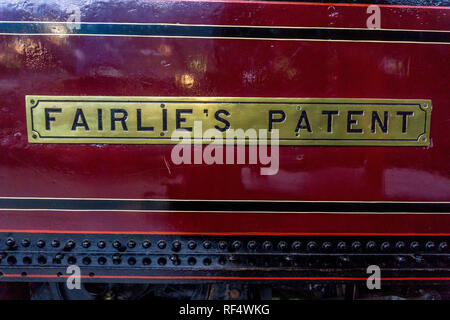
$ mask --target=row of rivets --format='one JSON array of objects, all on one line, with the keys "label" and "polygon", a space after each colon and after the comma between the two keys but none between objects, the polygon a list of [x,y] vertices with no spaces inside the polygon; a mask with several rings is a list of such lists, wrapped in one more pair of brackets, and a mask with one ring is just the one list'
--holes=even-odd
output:
[{"label": "row of rivets", "polygon": [[[9,256],[7,259],[7,263],[10,265],[14,265],[17,264],[17,259],[13,256]],[[38,264],[43,265],[47,263],[47,258],[44,256],[39,256],[37,259]],[[71,256],[67,258],[67,263],[72,265],[77,263],[76,257]],[[27,256],[23,258],[23,264],[29,265],[32,264],[32,258]],[[62,264],[62,257],[57,255],[53,260],[53,264]],[[101,265],[106,264],[108,258],[102,257],[98,257],[97,262]],[[92,261],[90,257],[84,257],[81,262],[85,265],[89,265]],[[121,264],[121,258],[117,256],[113,256],[112,260],[114,264]],[[127,261],[129,265],[134,265],[137,261],[135,257],[130,257]],[[141,260],[144,265],[149,265],[151,262],[151,258],[146,257]],[[159,264],[165,264],[163,260],[159,260]]]},{"label": "row of rivets", "polygon": [[[379,247],[381,251],[397,250],[402,251],[407,248],[407,244],[403,241],[397,241],[392,246],[390,242],[385,241],[381,243]],[[334,246],[330,241],[323,242],[321,246],[315,241],[309,241],[306,245],[307,251],[317,251],[321,249],[325,251],[330,251]],[[336,249],[342,251],[350,249],[354,251],[358,251],[363,249],[363,244],[359,241],[354,241],[349,245],[342,241],[336,244]],[[365,248],[370,251],[374,251],[378,248],[378,244],[374,241],[370,241],[366,243]],[[171,245],[172,251],[179,251],[182,247],[182,243],[178,240],[174,240]],[[281,241],[277,243],[277,248],[282,251],[287,251],[289,248],[288,242]],[[293,241],[290,247],[292,250],[299,251],[302,247],[301,241]],[[436,244],[432,241],[427,241],[424,246],[426,250],[431,251],[436,249]],[[69,250],[75,248],[76,244],[73,240],[69,240],[64,244],[64,249]],[[242,241],[236,240],[231,243],[231,248],[238,251],[242,246]],[[256,241],[252,240],[247,243],[248,250],[255,250],[259,247]],[[125,248],[119,240],[112,241],[112,247],[119,250]],[[422,246],[416,241],[412,241],[409,245],[410,250],[418,250]],[[262,243],[263,250],[271,250],[274,246],[269,240]],[[437,246],[439,251],[445,251],[449,248],[447,242],[442,242]],[[191,240],[186,244],[190,250],[194,250],[198,246],[195,241]],[[16,243],[15,238],[8,238],[5,243],[9,247],[14,247]],[[161,240],[157,242],[158,249],[165,249],[167,246],[167,241]],[[229,247],[227,241],[219,241],[218,248],[224,250]],[[212,242],[206,239],[202,244],[203,248],[208,249],[212,248]],[[39,248],[43,248],[47,245],[44,240],[38,240],[35,245]],[[81,244],[83,248],[88,248],[92,245],[89,240],[83,240]],[[126,245],[129,248],[135,248],[137,244],[134,240],[129,240]],[[52,240],[50,244],[52,247],[57,248],[62,244],[57,240]],[[27,239],[23,239],[21,243],[23,247],[29,247],[32,243]],[[106,247],[106,241],[100,240],[97,244],[98,248],[102,249]],[[142,242],[142,248],[151,248],[151,242],[147,240]]]},{"label": "row of rivets", "polygon": [[[67,249],[71,249],[75,248],[76,244],[73,240],[68,240],[63,248]],[[8,238],[6,241],[6,245],[9,247],[14,247],[16,243],[15,238]],[[35,245],[39,248],[43,248],[46,246],[46,242],[43,240],[38,240]],[[28,239],[22,239],[21,243],[23,247],[28,247],[31,245],[31,241]],[[83,240],[81,244],[83,248],[88,248],[91,246],[91,242],[88,240]],[[60,242],[56,239],[51,241],[50,245],[55,248],[60,247]],[[130,240],[126,243],[128,248],[133,248],[136,246],[136,242],[134,240]],[[121,243],[116,239],[111,245],[115,248],[120,248],[122,247]],[[106,248],[106,242],[102,240],[97,243],[98,248]],[[142,245],[145,248],[149,248],[151,245],[150,241],[145,240]]]},{"label": "row of rivets", "polygon": [[[270,266],[275,261],[279,261],[279,266],[286,266],[290,264],[298,267],[300,260],[298,258],[291,256],[283,256],[281,257],[272,258],[265,257],[262,262],[264,266]],[[167,264],[167,260],[171,261],[173,265],[180,265],[182,262],[178,255],[174,254],[167,259],[166,257],[160,257],[156,260],[158,265],[163,266]],[[222,265],[226,264],[228,261],[236,265],[241,263],[241,257],[236,255],[232,255],[228,256],[220,256],[217,262]],[[303,261],[307,263],[310,267],[318,264],[332,266],[333,264],[325,259],[312,256]],[[337,258],[338,265],[348,265],[350,262],[350,256],[339,256]],[[407,262],[409,257],[408,256],[397,256],[393,256],[393,262],[400,264]],[[118,253],[112,256],[112,263],[116,265],[122,264],[122,255]],[[57,253],[53,259],[53,264],[61,264],[65,254]],[[17,265],[17,258],[14,256],[8,256],[7,261],[8,265]],[[47,257],[43,256],[38,256],[37,261],[38,264],[43,265],[47,264]],[[91,257],[83,257],[80,262],[84,265],[90,265],[92,262]],[[197,257],[189,257],[186,261],[190,266],[197,264]],[[128,265],[134,265],[138,262],[137,257],[128,257],[127,261]],[[23,264],[28,265],[32,264],[32,257],[26,256],[22,258]],[[67,258],[67,264],[76,264],[78,259],[72,255]],[[250,257],[246,259],[249,266],[256,266],[256,261],[255,257]],[[212,264],[212,260],[209,256],[202,259],[203,265],[208,266]],[[144,265],[150,265],[152,261],[151,261],[150,257],[145,257],[140,261]],[[97,259],[98,264],[103,265],[107,263],[107,258],[102,256]],[[418,256],[413,259],[416,263],[425,263],[424,257]],[[386,261],[384,261],[380,264],[385,267]]]}]

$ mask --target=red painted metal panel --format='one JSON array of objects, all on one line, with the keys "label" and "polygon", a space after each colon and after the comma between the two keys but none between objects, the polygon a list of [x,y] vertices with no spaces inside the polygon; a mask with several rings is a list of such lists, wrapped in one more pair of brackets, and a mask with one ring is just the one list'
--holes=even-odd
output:
[{"label": "red painted metal panel", "polygon": [[321,213],[299,214],[275,213],[270,214],[252,213],[214,213],[194,212],[190,213],[126,212],[41,212],[27,212],[7,211],[2,213],[3,217],[0,232],[29,232],[50,233],[56,230],[62,232],[116,233],[161,234],[266,234],[297,234],[307,235],[311,234],[324,235],[338,234],[343,235],[441,235],[446,236],[450,235],[446,218],[438,215],[414,214],[385,214],[381,215],[373,214],[327,214]]},{"label": "red painted metal panel", "polygon": [[[449,44],[363,42],[251,40],[235,39],[144,38],[93,36],[50,36],[0,35],[0,197],[36,197],[178,199],[223,199],[337,201],[450,201],[450,138],[447,134],[450,122],[449,89]],[[257,165],[173,165],[169,159],[172,146],[90,145],[31,145],[26,138],[25,97],[33,95],[173,96],[303,97],[431,99],[433,103],[430,147],[280,147],[280,172],[273,176],[261,176]],[[72,230],[188,232],[313,233],[450,233],[449,215],[304,214],[194,213],[139,213],[2,211],[1,229]],[[82,22],[180,23],[194,24],[364,28],[367,16],[365,5],[326,5],[278,3],[143,1],[117,1],[104,7],[86,6]],[[450,30],[449,8],[433,8],[382,6],[382,28],[429,30]],[[34,20],[63,20],[48,9],[40,16],[29,16],[28,11],[6,10],[0,14],[1,20],[17,21]],[[183,86],[177,79],[187,73],[195,80],[192,86]],[[193,60],[203,68],[194,68]]]}]

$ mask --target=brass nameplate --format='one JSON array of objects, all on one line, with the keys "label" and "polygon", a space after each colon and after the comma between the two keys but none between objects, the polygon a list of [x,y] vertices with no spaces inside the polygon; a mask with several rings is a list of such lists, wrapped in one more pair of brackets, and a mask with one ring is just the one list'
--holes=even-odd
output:
[{"label": "brass nameplate", "polygon": [[[223,141],[230,142],[227,133],[232,130],[264,129],[268,134],[266,139],[270,144],[270,137],[276,128],[279,134],[279,145],[296,145],[411,146],[427,146],[429,142],[430,122],[432,105],[430,100],[302,98],[164,97],[42,96],[26,96],[26,105],[28,137],[30,143],[125,144],[174,144],[180,141],[170,139],[174,132],[181,131],[185,132],[197,143],[210,143],[211,139],[204,138],[205,130],[212,129],[223,136]],[[243,139],[252,144],[252,136]]]}]

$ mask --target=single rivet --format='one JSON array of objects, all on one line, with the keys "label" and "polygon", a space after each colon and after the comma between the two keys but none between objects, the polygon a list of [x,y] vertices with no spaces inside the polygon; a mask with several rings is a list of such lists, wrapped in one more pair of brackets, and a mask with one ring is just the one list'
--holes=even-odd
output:
[{"label": "single rivet", "polygon": [[191,241],[188,242],[188,248],[191,250],[195,249],[197,245],[196,242],[191,240]]},{"label": "single rivet", "polygon": [[266,250],[270,250],[272,247],[272,243],[269,241],[265,241],[263,244],[263,248]]},{"label": "single rivet", "polygon": [[224,250],[227,248],[227,242],[225,241],[220,241],[218,245],[219,249]]},{"label": "single rivet", "polygon": [[82,259],[82,263],[86,265],[89,265],[91,263],[91,259],[89,257],[85,257]]},{"label": "single rivet", "polygon": [[242,244],[241,243],[241,242],[237,240],[233,242],[232,245],[233,249],[238,250],[240,249]]},{"label": "single rivet", "polygon": [[23,247],[29,247],[31,243],[30,244],[30,240],[26,239],[23,239],[22,242],[21,241]]},{"label": "single rivet", "polygon": [[206,258],[203,260],[203,264],[207,266],[211,265],[212,262],[210,258]]},{"label": "single rivet", "polygon": [[347,245],[346,242],[341,241],[341,242],[338,243],[337,248],[338,250],[343,251],[347,249]]},{"label": "single rivet", "polygon": [[89,248],[91,244],[90,243],[88,240],[83,240],[82,243],[82,247],[85,248]]},{"label": "single rivet", "polygon": [[68,263],[72,265],[76,263],[77,259],[74,257],[72,256],[68,258],[67,261]]},{"label": "single rivet", "polygon": [[90,247],[91,246],[91,242],[90,244],[89,240],[83,240],[83,242],[81,242],[81,246],[86,249]]},{"label": "single rivet", "polygon": [[97,261],[98,261],[98,264],[103,265],[107,262],[107,259],[104,257],[99,257]]},{"label": "single rivet", "polygon": [[158,262],[159,265],[165,265],[166,263],[166,259],[162,257],[160,258],[159,258],[157,262]]},{"label": "single rivet", "polygon": [[97,245],[99,249],[100,247],[101,249],[106,247],[106,243],[103,241],[99,241]]},{"label": "single rivet", "polygon": [[54,239],[53,241],[52,239],[51,246],[55,248],[56,248],[60,246],[60,242],[58,240]]},{"label": "single rivet", "polygon": [[448,249],[448,245],[447,242],[441,242],[439,245],[439,250],[442,251],[446,251]]},{"label": "single rivet", "polygon": [[172,242],[172,250],[175,251],[179,251],[181,248],[181,242],[177,240],[176,240]]},{"label": "single rivet", "polygon": [[383,242],[381,245],[381,250],[384,251],[388,251],[390,248],[390,243],[388,242]]},{"label": "single rivet", "polygon": [[339,260],[342,264],[348,264],[350,262],[350,258],[347,256],[341,256],[340,255]]},{"label": "single rivet", "polygon": [[166,242],[164,240],[160,240],[157,245],[159,247],[157,248],[164,249],[166,246]]},{"label": "single rivet", "polygon": [[121,247],[121,243],[117,240],[114,240],[112,244],[113,248],[118,249]]},{"label": "single rivet", "polygon": [[322,249],[326,251],[327,251],[331,250],[332,246],[332,243],[330,242],[324,242],[322,245]]},{"label": "single rivet", "polygon": [[6,245],[9,247],[11,247],[15,245],[15,241],[14,238],[8,238],[6,241]]},{"label": "single rivet", "polygon": [[356,241],[352,243],[352,249],[355,251],[357,251],[361,249],[361,243],[358,241]]},{"label": "single rivet", "polygon": [[36,244],[38,248],[43,248],[45,245],[45,241],[41,240],[38,240]]},{"label": "single rivet", "polygon": [[136,259],[134,257],[130,257],[128,260],[128,264],[131,265],[135,265],[136,263]]},{"label": "single rivet", "polygon": [[75,242],[73,240],[69,240],[69,242],[68,240],[65,247],[69,249],[73,249],[75,246]]},{"label": "single rivet", "polygon": [[318,246],[316,242],[312,241],[310,241],[307,245],[307,250],[310,251],[316,251],[318,248]]},{"label": "single rivet", "polygon": [[293,250],[300,250],[301,248],[301,242],[299,241],[294,241],[291,246]]},{"label": "single rivet", "polygon": [[415,241],[412,241],[414,242],[411,242],[410,247],[412,250],[417,250],[421,247],[420,246],[419,242]]},{"label": "single rivet", "polygon": [[405,247],[405,243],[402,241],[398,241],[395,246],[396,249],[400,251],[404,249]]},{"label": "single rivet", "polygon": [[375,250],[377,246],[375,242],[373,241],[369,241],[368,243],[367,241],[366,248],[371,251]]},{"label": "single rivet", "polygon": [[23,263],[28,265],[29,264],[33,263],[32,262],[32,261],[31,257],[27,257],[29,256],[23,258]]},{"label": "single rivet", "polygon": [[15,265],[17,263],[17,259],[13,256],[9,256],[7,259],[8,264],[13,265]]},{"label": "single rivet", "polygon": [[113,259],[112,257],[113,264],[117,265],[120,264],[122,260],[121,260],[120,256],[113,256]]},{"label": "single rivet", "polygon": [[147,257],[145,259],[144,257],[142,261],[143,265],[150,265],[151,263],[151,259]]},{"label": "single rivet", "polygon": [[233,263],[238,264],[240,263],[240,260],[238,256],[232,255],[228,258],[229,260],[229,261]]},{"label": "single rivet", "polygon": [[212,245],[210,241],[209,240],[205,240],[203,243],[203,247],[206,249],[210,249]]},{"label": "single rivet", "polygon": [[180,263],[180,261],[177,255],[172,255],[171,254],[170,259],[174,265],[179,265]]},{"label": "single rivet", "polygon": [[129,240],[127,244],[127,247],[130,248],[134,248],[136,246],[136,242],[133,240]]},{"label": "single rivet", "polygon": [[293,261],[293,257],[288,255],[289,256],[284,256],[283,259],[285,262],[289,262],[289,263]]},{"label": "single rivet", "polygon": [[147,240],[145,240],[142,245],[144,249],[145,248],[149,248],[151,246],[151,242]]},{"label": "single rivet", "polygon": [[284,251],[288,248],[288,246],[286,242],[284,241],[280,241],[278,244],[278,246],[279,250]]},{"label": "single rivet", "polygon": [[46,264],[47,260],[45,256],[39,256],[37,261],[38,261],[39,264]]},{"label": "single rivet", "polygon": [[426,249],[431,251],[431,250],[435,249],[435,243],[432,241],[430,241],[426,243],[425,247]]},{"label": "single rivet", "polygon": [[257,244],[256,241],[252,241],[254,240],[248,242],[248,249],[253,250],[255,250],[257,248]]},{"label": "single rivet", "polygon": [[64,255],[60,253],[59,253],[55,255],[55,259],[60,260],[62,260],[64,257]]},{"label": "single rivet", "polygon": [[187,261],[189,265],[195,265],[196,263],[196,259],[193,257],[188,258],[188,261]]}]

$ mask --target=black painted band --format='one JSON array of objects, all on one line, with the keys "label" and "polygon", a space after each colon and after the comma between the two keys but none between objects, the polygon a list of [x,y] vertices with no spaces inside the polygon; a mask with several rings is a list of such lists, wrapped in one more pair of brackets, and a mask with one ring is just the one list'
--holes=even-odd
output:
[{"label": "black painted band", "polygon": [[450,203],[434,202],[314,202],[292,201],[243,201],[235,200],[231,201],[189,200],[161,200],[141,199],[137,200],[115,199],[74,199],[42,198],[0,198],[0,209],[27,210],[39,210],[110,211],[172,211],[177,212],[181,211],[190,212],[290,212],[294,213],[317,212],[352,213],[450,213]]},{"label": "black painted band", "polygon": [[77,27],[70,27],[70,24],[63,22],[40,23],[36,22],[0,22],[0,34],[25,34],[38,35],[42,34],[92,36],[138,36],[202,38],[224,39],[295,40],[354,41],[410,42],[435,43],[450,43],[450,32],[442,31],[400,30],[374,29],[315,28],[272,27],[238,26],[183,25],[163,24],[152,24],[82,23]]}]

